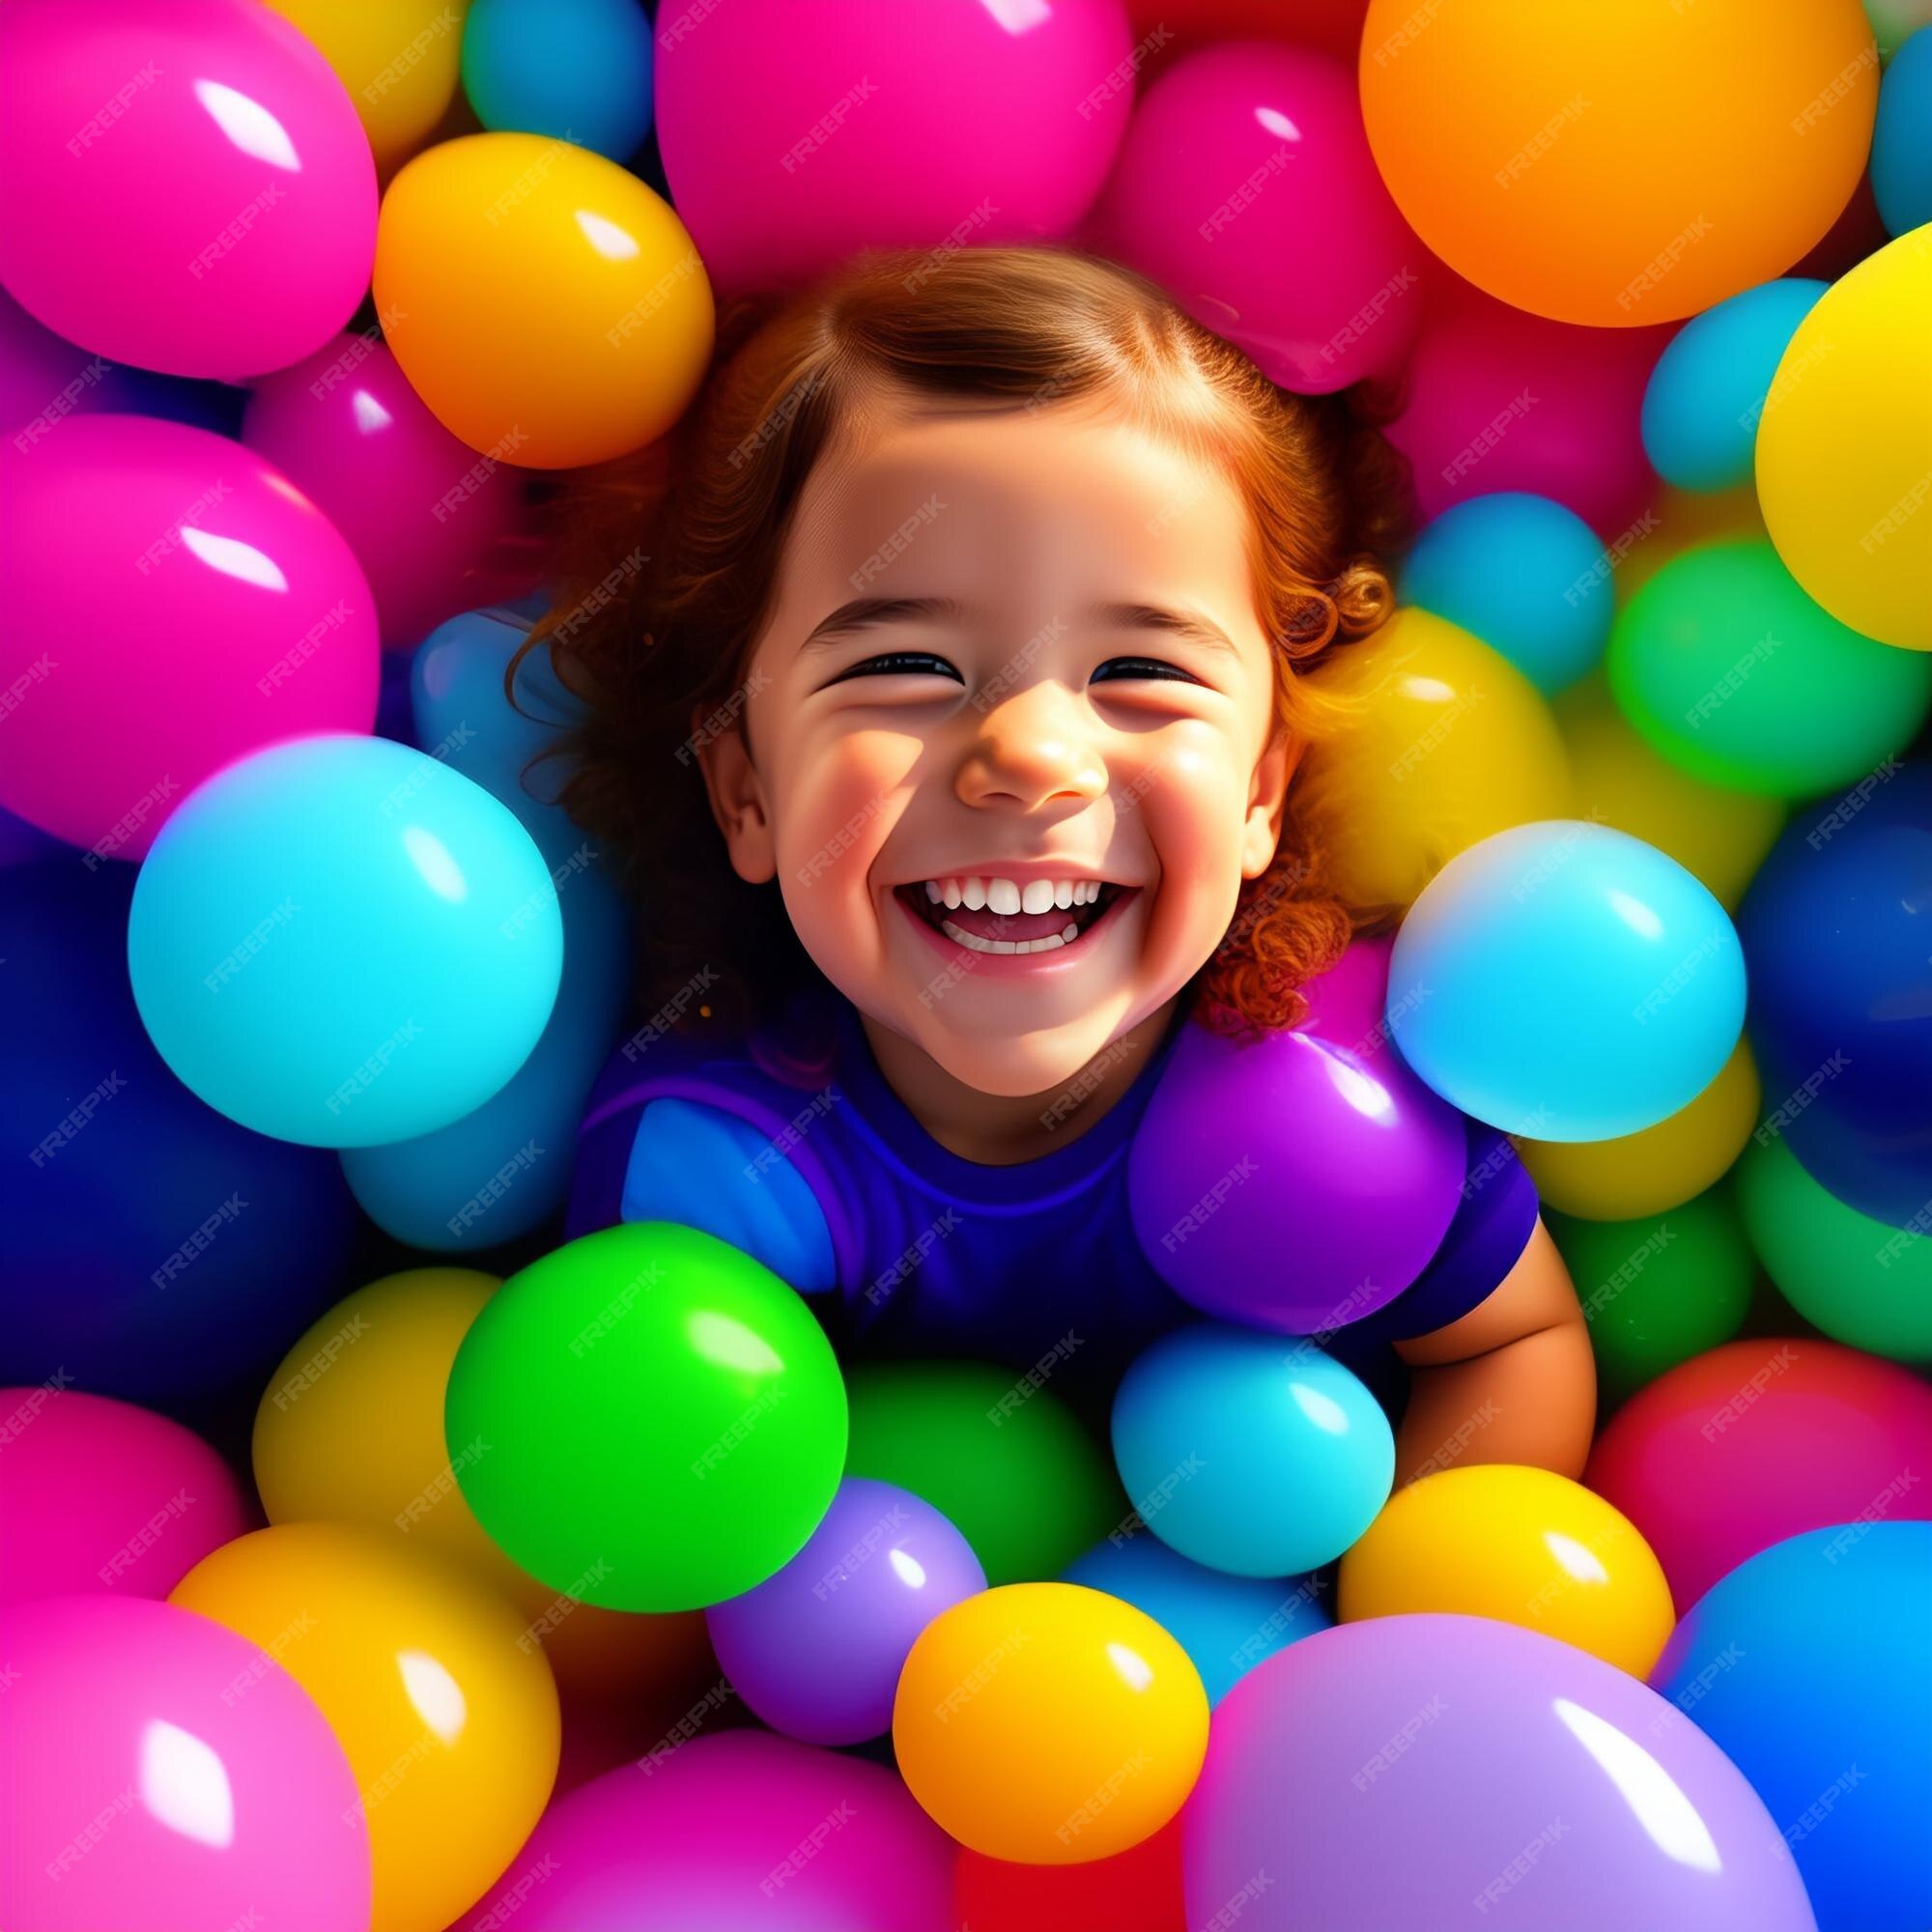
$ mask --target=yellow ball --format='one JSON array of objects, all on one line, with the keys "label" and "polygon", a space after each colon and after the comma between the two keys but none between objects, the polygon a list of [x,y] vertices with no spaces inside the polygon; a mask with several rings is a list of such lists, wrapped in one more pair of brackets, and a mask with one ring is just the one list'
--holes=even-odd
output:
[{"label": "yellow ball", "polygon": [[1207,1745],[1209,1708],[1197,1669],[1176,1639],[1144,1612],[1105,1593],[1064,1582],[1033,1582],[997,1587],[948,1608],[922,1633],[904,1664],[895,1698],[893,1735],[899,1770],[916,1800],[944,1830],[976,1852],[1016,1863],[1069,1864],[1103,1859],[1141,1843],[1175,1816],[1199,1776]]},{"label": "yellow ball", "polygon": [[298,28],[321,53],[343,83],[367,134],[380,171],[387,174],[428,139],[451,104],[458,82],[467,0],[268,0],[271,8]]},{"label": "yellow ball", "polygon": [[1932,223],[1900,236],[1833,283],[1802,322],[1780,360],[1758,429],[1755,480],[1767,528],[1782,560],[1809,596],[1846,625],[1883,642],[1918,650],[1932,650]]},{"label": "yellow ball", "polygon": [[1357,906],[1407,906],[1448,860],[1484,838],[1519,824],[1572,815],[1568,763],[1549,709],[1534,685],[1497,652],[1436,614],[1407,607],[1368,639],[1347,645],[1311,676],[1311,685],[1343,715],[1309,750],[1301,797],[1326,850],[1331,881],[1343,896]]},{"label": "yellow ball", "polygon": [[1700,780],[1662,755],[1627,722],[1600,670],[1559,696],[1552,707],[1568,752],[1574,780],[1576,815],[1598,820],[1656,846],[1695,875],[1728,911],[1734,911],[1783,826],[1787,806],[1778,799],[1730,790]]},{"label": "yellow ball", "polygon": [[[254,1643],[297,1679],[321,1710],[348,1756],[367,1820],[374,1873],[373,1932],[439,1932],[465,1912],[507,1867],[550,1799],[559,1760],[559,1716],[555,1688],[540,1648],[525,1641],[523,1618],[460,1569],[369,1530],[338,1524],[308,1523],[270,1527],[238,1539],[205,1557],[176,1587],[169,1601],[219,1622]],[[232,1689],[239,1699],[248,1691],[245,1672]]]},{"label": "yellow ball", "polygon": [[567,142],[532,134],[494,131],[441,143],[414,157],[389,185],[381,208],[373,277],[379,323],[411,384],[445,428],[496,462],[545,469],[599,463],[634,451],[672,427],[702,381],[715,337],[713,298],[707,275],[687,231],[668,204],[625,168]]},{"label": "yellow ball", "polygon": [[1508,1622],[1558,1638],[1641,1678],[1652,1668],[1674,1626],[1674,1611],[1668,1584],[1654,1553],[1631,1520],[1578,1483],[1540,1468],[1490,1463],[1436,1473],[1395,1492],[1375,1522],[1341,1561],[1338,1610],[1343,1622],[1417,1612],[1468,1614]]}]

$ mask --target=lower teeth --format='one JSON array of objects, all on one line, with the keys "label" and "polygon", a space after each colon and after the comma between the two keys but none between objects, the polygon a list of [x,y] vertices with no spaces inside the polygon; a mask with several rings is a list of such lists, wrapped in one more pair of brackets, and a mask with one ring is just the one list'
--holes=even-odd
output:
[{"label": "lower teeth", "polygon": [[951,921],[941,920],[939,928],[953,941],[976,952],[1005,954],[1038,952],[1059,949],[1079,936],[1080,926],[1071,921],[1058,933],[1034,940],[1017,942],[988,939],[967,931]]}]

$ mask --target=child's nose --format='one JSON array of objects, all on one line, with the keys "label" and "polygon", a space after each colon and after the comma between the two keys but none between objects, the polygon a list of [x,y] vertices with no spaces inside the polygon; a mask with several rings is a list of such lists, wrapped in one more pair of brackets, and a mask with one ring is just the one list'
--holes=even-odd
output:
[{"label": "child's nose", "polygon": [[997,703],[984,713],[959,768],[955,789],[969,805],[1032,810],[1058,803],[1080,806],[1106,793],[1106,768],[1084,726],[1078,704],[1064,688],[1043,680]]}]

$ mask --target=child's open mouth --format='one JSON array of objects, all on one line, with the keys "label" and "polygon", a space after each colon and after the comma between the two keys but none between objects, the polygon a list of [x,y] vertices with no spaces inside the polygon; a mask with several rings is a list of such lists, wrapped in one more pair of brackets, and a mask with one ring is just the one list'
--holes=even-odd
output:
[{"label": "child's open mouth", "polygon": [[923,923],[968,950],[979,953],[1018,954],[1054,952],[1072,945],[1133,888],[1093,878],[1035,879],[1023,883],[1007,877],[960,875],[930,879],[896,888],[897,896]]}]

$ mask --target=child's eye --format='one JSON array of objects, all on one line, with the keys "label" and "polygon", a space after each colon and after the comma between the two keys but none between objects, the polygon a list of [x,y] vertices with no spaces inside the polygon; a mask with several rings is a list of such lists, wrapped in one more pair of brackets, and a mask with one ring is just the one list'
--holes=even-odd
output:
[{"label": "child's eye", "polygon": [[961,673],[952,663],[934,654],[923,652],[895,652],[882,654],[854,665],[828,681],[828,686],[860,677],[894,675],[933,675],[947,678],[963,685],[965,681]]},{"label": "child's eye", "polygon": [[1114,681],[1124,679],[1182,681],[1199,685],[1202,681],[1183,668],[1168,661],[1145,657],[1118,657],[1104,662],[1093,672],[1090,682]]}]

